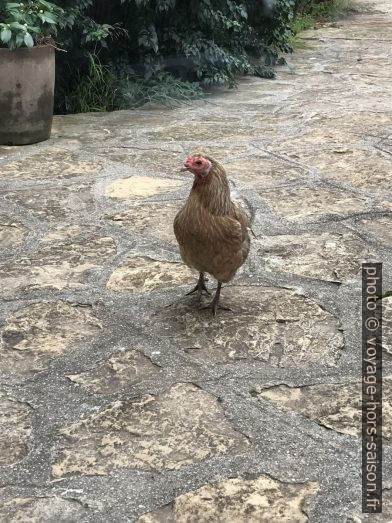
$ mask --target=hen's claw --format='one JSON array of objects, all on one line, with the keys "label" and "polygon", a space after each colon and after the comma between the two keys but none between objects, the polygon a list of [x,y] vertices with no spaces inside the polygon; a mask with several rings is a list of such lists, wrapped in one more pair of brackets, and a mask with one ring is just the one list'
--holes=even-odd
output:
[{"label": "hen's claw", "polygon": [[215,317],[218,309],[234,312],[232,311],[234,310],[230,308],[219,304],[218,301],[215,301],[215,298],[211,303],[207,305],[200,308],[199,310],[212,309],[212,313]]},{"label": "hen's claw", "polygon": [[204,275],[203,273],[200,273],[199,279],[197,285],[189,292],[185,295],[190,295],[196,292],[198,293],[198,297],[200,301],[203,291],[204,291],[208,294],[206,295],[211,295],[205,284],[205,280]]},{"label": "hen's claw", "polygon": [[218,281],[218,286],[214,297],[211,303],[205,306],[200,308],[200,310],[203,310],[211,308],[212,310],[213,315],[216,316],[216,313],[218,309],[226,310],[228,311],[232,311],[232,309],[228,307],[219,304],[220,294],[222,283]]}]

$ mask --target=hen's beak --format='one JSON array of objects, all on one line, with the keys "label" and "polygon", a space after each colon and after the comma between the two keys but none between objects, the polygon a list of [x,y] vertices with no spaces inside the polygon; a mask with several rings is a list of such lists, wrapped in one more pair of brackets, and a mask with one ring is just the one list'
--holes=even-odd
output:
[{"label": "hen's beak", "polygon": [[181,171],[179,172],[182,172],[189,171],[189,167],[185,166],[179,170]]}]

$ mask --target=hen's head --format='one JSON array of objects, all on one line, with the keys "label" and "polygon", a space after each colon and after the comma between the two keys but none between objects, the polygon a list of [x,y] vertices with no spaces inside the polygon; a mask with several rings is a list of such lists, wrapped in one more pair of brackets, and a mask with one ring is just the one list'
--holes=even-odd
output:
[{"label": "hen's head", "polygon": [[200,154],[196,154],[187,157],[184,163],[184,168],[181,170],[187,170],[191,172],[200,179],[206,179],[212,167],[212,162],[207,158]]}]

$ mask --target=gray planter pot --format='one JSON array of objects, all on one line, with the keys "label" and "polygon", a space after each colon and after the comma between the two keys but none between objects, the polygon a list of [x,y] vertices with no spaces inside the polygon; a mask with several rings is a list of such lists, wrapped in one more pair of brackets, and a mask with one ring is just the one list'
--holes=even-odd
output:
[{"label": "gray planter pot", "polygon": [[55,49],[49,45],[44,47],[22,48],[11,51],[7,49],[0,49],[0,145],[24,145],[39,142],[50,138],[53,114],[55,70]]}]

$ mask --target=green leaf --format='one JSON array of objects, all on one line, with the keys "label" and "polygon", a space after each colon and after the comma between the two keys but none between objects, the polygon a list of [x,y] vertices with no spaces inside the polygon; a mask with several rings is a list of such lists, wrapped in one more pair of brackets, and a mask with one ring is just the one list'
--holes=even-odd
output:
[{"label": "green leaf", "polygon": [[56,22],[52,16],[52,14],[48,12],[44,12],[41,18],[46,22],[50,24],[56,24]]},{"label": "green leaf", "polygon": [[0,34],[0,37],[1,41],[5,44],[9,42],[11,38],[12,34],[9,28],[3,28]]},{"label": "green leaf", "polygon": [[16,29],[24,30],[25,28],[25,26],[17,22],[12,22],[9,24],[11,28]]},{"label": "green leaf", "polygon": [[16,45],[15,39],[11,39],[9,42],[8,46],[10,50],[12,50],[16,49],[17,46]]},{"label": "green leaf", "polygon": [[29,30],[30,34],[40,34],[42,32],[40,28],[38,27],[29,26]]},{"label": "green leaf", "polygon": [[15,42],[15,47],[17,47],[17,48],[22,46],[24,42],[24,34],[19,33],[19,34],[16,35]]},{"label": "green leaf", "polygon": [[26,33],[24,36],[24,42],[26,45],[26,46],[30,48],[34,46],[34,42],[32,37],[30,33]]}]

